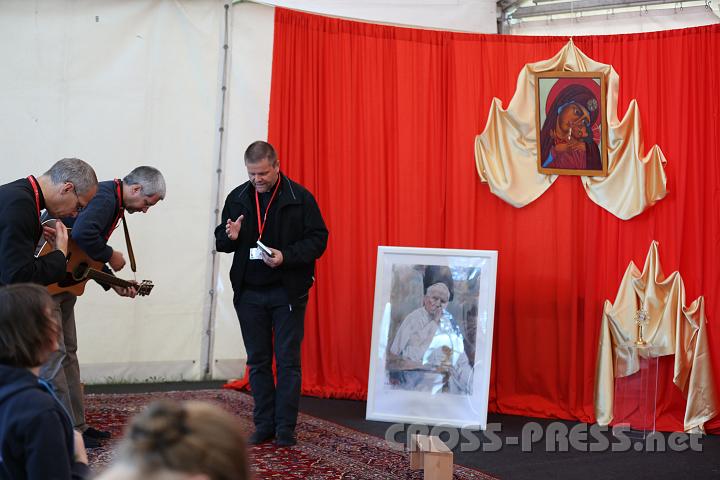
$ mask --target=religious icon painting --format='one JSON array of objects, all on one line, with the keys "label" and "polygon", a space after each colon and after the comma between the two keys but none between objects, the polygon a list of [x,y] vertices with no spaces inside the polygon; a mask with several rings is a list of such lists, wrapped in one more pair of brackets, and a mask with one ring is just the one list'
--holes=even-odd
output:
[{"label": "religious icon painting", "polygon": [[586,176],[607,176],[607,131],[606,88],[603,74],[599,72],[578,72],[554,71],[536,73],[536,120],[538,167],[539,173]]},{"label": "religious icon painting", "polygon": [[394,421],[428,425],[449,425],[467,428],[485,428],[486,423],[493,326],[497,251],[486,251],[399,247],[379,247],[378,251],[373,330],[366,417],[371,420]]}]

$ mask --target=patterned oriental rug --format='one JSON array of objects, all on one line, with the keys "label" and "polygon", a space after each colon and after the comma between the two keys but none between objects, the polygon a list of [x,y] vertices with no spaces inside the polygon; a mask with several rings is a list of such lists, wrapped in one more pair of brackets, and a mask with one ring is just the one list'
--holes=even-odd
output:
[{"label": "patterned oriental rug", "polygon": [[[250,447],[249,454],[256,480],[269,479],[303,479],[312,480],[341,479],[345,480],[408,479],[423,479],[422,471],[410,471],[408,453],[393,449],[382,438],[374,437],[340,425],[301,413],[297,427],[298,443],[295,447],[278,449],[271,443]],[[152,401],[162,398],[178,400],[201,400],[213,402],[239,417],[242,426],[249,433],[253,431],[252,416],[252,398],[246,394],[230,390],[202,390],[198,391],[152,393],[146,394],[92,394],[86,396],[86,416],[89,423],[99,428],[112,432],[113,440],[102,447],[89,451],[90,467],[96,472],[101,471],[112,459],[113,444],[121,437],[130,418]],[[493,477],[476,470],[456,465],[453,478],[457,480],[495,480]]]}]

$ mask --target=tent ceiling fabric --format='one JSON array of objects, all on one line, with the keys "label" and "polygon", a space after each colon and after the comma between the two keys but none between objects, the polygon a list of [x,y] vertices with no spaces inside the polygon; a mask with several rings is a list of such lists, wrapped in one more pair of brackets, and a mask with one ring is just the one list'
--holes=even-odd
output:
[{"label": "tent ceiling fabric", "polygon": [[[518,35],[585,35],[646,32],[713,24],[720,22],[719,18],[710,6],[691,6],[693,2],[683,4],[666,0],[583,0],[555,3],[551,0],[428,0],[368,0],[361,2],[353,0],[249,0],[255,3],[367,22],[434,29],[480,33],[498,33]],[[543,18],[543,10],[556,6],[567,6],[567,15],[577,7],[571,18],[564,18],[556,12]],[[521,21],[518,16],[536,10],[537,18]],[[631,6],[640,11],[625,12],[621,9]],[[664,3],[660,10],[653,10],[658,3]],[[240,0],[235,5],[249,2]]]},{"label": "tent ceiling fabric", "polygon": [[264,0],[255,3],[259,3],[312,13],[370,22],[435,29],[481,33],[497,33],[497,6],[495,0],[367,0],[360,2],[356,0]]}]

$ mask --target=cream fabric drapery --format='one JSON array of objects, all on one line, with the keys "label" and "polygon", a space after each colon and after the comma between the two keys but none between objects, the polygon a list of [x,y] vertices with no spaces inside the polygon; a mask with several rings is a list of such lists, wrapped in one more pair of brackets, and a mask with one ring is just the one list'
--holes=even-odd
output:
[{"label": "cream fabric drapery", "polygon": [[[652,241],[642,273],[631,261],[624,275],[614,302],[605,301],[600,333],[595,392],[595,411],[597,422],[601,425],[608,425],[613,419],[614,379],[632,375],[639,370],[639,355],[660,356],[675,354],[673,381],[687,398],[684,426],[686,432],[703,432],[705,423],[716,415],[718,410],[706,329],[706,321],[703,296],[696,299],[689,307],[685,307],[685,292],[683,282],[679,272],[674,272],[665,277],[660,262],[657,241]],[[642,308],[649,313],[649,321],[643,329],[643,337],[648,343],[648,348],[638,348],[634,345],[637,335],[635,313]]]},{"label": "cream fabric drapery", "polygon": [[592,201],[621,219],[626,220],[638,215],[666,195],[666,178],[663,166],[666,160],[657,144],[644,156],[639,111],[636,101],[632,101],[622,121],[617,117],[617,102],[619,77],[612,66],[596,62],[579,50],[570,40],[552,59],[526,65],[519,75],[515,93],[507,109],[503,109],[500,99],[493,98],[485,131],[476,137],[475,147],[476,165],[481,180],[487,183],[493,193],[518,209],[534,201],[550,187],[558,175],[539,174],[537,166],[537,137],[535,123],[536,108],[535,91],[536,73],[550,71],[602,72],[607,82],[606,109],[608,132],[608,177],[581,177],[585,190]]}]

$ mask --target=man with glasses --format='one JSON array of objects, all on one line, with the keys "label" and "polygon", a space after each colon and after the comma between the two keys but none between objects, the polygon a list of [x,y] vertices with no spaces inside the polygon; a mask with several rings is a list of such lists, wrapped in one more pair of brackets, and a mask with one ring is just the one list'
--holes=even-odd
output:
[{"label": "man with glasses", "polygon": [[[120,270],[127,264],[122,253],[108,244],[109,239],[124,217],[124,213],[146,212],[166,196],[166,187],[164,178],[160,171],[150,166],[139,166],[123,178],[100,182],[96,196],[88,203],[78,205],[80,212],[68,215],[63,220],[66,226],[71,228],[70,238],[93,260],[108,264],[112,271],[106,266],[103,270],[107,273]],[[100,446],[102,440],[109,438],[110,434],[87,425],[85,418],[79,364],[77,356],[77,338],[74,308],[77,297],[68,291],[53,296],[61,311],[62,334],[58,340],[59,348],[41,368],[40,375],[54,386],[61,401],[73,418],[75,429],[82,433],[86,447],[91,448]],[[120,296],[135,297],[137,290],[132,287],[109,286],[100,284],[106,290],[113,289]]]},{"label": "man with glasses", "polygon": [[[54,226],[42,226],[40,220],[43,210],[49,215],[57,218],[66,216],[75,217],[90,201],[95,195],[98,189],[97,177],[92,167],[85,162],[75,158],[66,158],[57,162],[46,172],[39,177],[31,176],[0,186],[0,285],[30,282],[47,285],[57,282],[65,277],[67,259],[68,231],[61,221],[55,221]],[[52,245],[53,251],[41,257],[35,257],[36,244],[44,237]]]},{"label": "man with glasses", "polygon": [[[98,184],[94,169],[84,161],[74,158],[67,158],[57,162],[46,172],[39,177],[31,176],[0,186],[0,285],[24,282],[30,282],[46,285],[60,281],[65,276],[68,232],[61,222],[56,222],[54,227],[42,227],[40,223],[41,210],[46,210],[56,218],[67,216],[74,217],[87,205],[97,192]],[[36,245],[43,235],[54,246],[54,252],[39,258],[34,255]]]},{"label": "man with glasses", "polygon": [[72,191],[75,195],[76,199],[76,214],[80,212],[86,207],[87,203],[88,202],[82,202],[79,197],[76,191],[72,189]]}]

